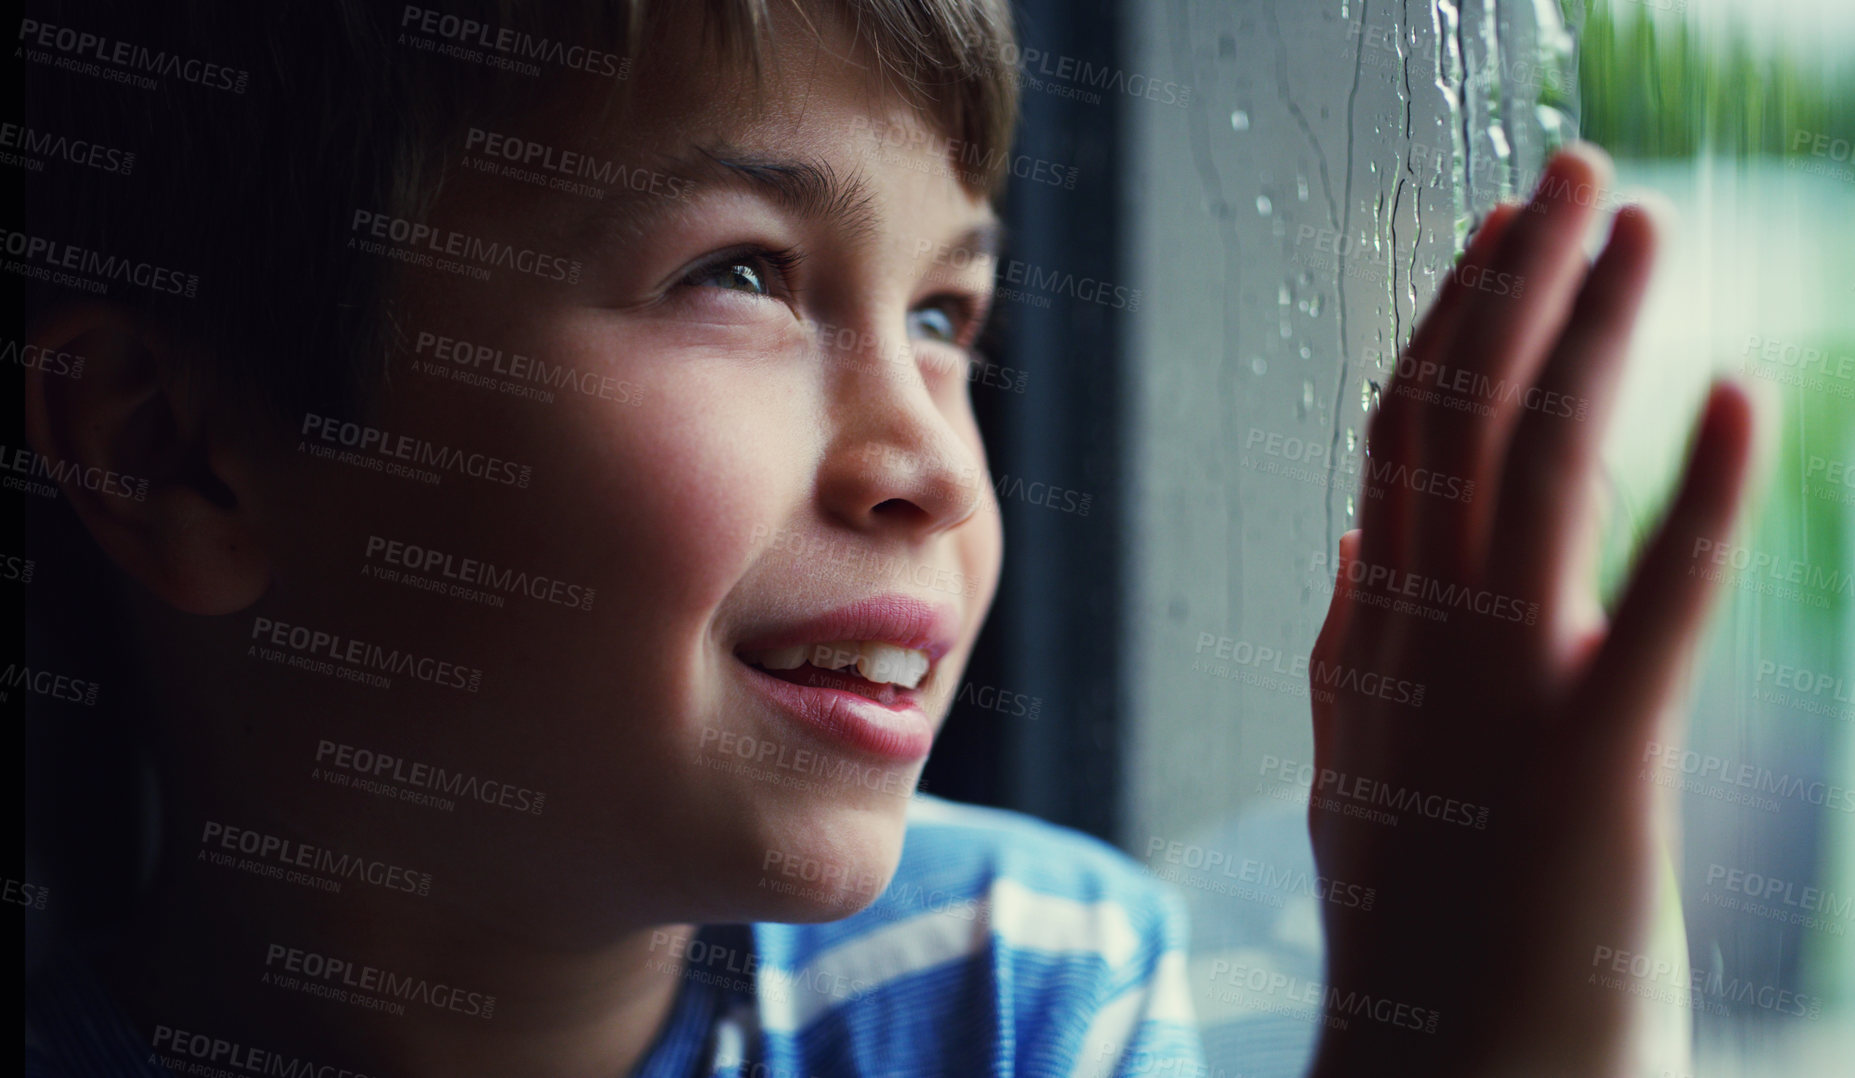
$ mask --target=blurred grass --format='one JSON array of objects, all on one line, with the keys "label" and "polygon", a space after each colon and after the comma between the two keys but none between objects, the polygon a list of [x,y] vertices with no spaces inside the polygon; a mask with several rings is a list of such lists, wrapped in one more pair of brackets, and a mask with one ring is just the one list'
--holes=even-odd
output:
[{"label": "blurred grass", "polygon": [[1622,157],[1688,157],[1700,153],[1740,156],[1808,156],[1810,145],[1799,145],[1800,133],[1855,143],[1855,67],[1836,70],[1777,45],[1753,48],[1754,37],[1740,24],[1707,36],[1727,43],[1723,52],[1702,41],[1690,19],[1656,20],[1645,3],[1591,0],[1587,10],[1578,60],[1583,135]]}]

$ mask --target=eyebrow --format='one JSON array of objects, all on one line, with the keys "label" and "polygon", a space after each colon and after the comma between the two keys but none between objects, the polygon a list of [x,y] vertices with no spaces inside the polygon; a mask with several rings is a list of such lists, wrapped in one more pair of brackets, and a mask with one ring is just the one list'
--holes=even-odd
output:
[{"label": "eyebrow", "polygon": [[[810,221],[829,219],[861,239],[877,232],[877,217],[870,192],[861,175],[842,176],[826,162],[741,153],[724,146],[696,148],[693,152],[656,163],[655,171],[680,181],[687,191],[718,187],[758,193],[794,216]],[[576,241],[589,247],[620,233],[641,234],[668,216],[688,209],[689,203],[679,198],[621,187],[612,199],[601,201],[575,228]]]},{"label": "eyebrow", "polygon": [[966,250],[975,255],[996,259],[1000,256],[1005,242],[1005,225],[995,217],[988,217],[986,220],[969,228],[944,245],[950,250]]}]

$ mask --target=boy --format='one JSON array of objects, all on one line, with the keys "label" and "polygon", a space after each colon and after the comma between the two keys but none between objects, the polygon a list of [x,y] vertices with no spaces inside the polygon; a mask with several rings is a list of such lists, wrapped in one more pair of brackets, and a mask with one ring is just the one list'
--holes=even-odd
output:
[{"label": "boy", "polygon": [[[139,495],[68,480],[61,493],[119,576],[126,671],[157,794],[151,872],[125,923],[90,955],[51,961],[29,1000],[33,1073],[153,1073],[205,1064],[237,1072],[486,1075],[1199,1074],[1177,903],[1105,846],[1016,817],[910,795],[994,591],[1002,542],[963,376],[992,288],[994,176],[967,171],[957,148],[1009,146],[1015,85],[1008,14],[995,3],[743,3],[623,5],[584,18],[516,5],[234,15],[173,51],[232,70],[253,53],[250,108],[203,74],[171,147],[250,172],[182,175],[205,191],[40,191],[27,229],[61,266],[111,273],[78,251],[162,261],[198,289],[108,289],[108,301],[39,296],[30,334],[40,348],[88,357],[83,379],[28,376],[26,430],[39,457],[135,478]],[[1635,697],[1565,691],[1588,634],[1568,603],[1530,632],[1421,637],[1345,595],[1385,592],[1390,570],[1481,576],[1494,531],[1517,550],[1510,589],[1556,600],[1573,533],[1546,527],[1538,507],[1569,500],[1536,465],[1502,526],[1385,496],[1342,549],[1342,584],[1316,656],[1379,670],[1480,653],[1487,675],[1432,668],[1431,726],[1390,734],[1351,696],[1316,710],[1322,767],[1476,795],[1496,813],[1489,835],[1372,831],[1313,812],[1326,873],[1378,885],[1392,913],[1330,924],[1333,987],[1435,1011],[1444,1024],[1416,1034],[1389,1020],[1322,1042],[1321,1073],[1374,1073],[1393,1057],[1437,1073],[1592,1071],[1629,1047],[1613,1001],[1559,981],[1573,943],[1629,947],[1641,934],[1650,889],[1630,878],[1541,915],[1524,886],[1567,870],[1645,863],[1647,807],[1595,798],[1583,815],[1538,822],[1549,772],[1487,778],[1498,748],[1469,717],[1525,676],[1528,728],[1578,733],[1559,712],[1617,720],[1575,741],[1586,763],[1655,713],[1698,617],[1698,590],[1649,594],[1617,636],[1661,642],[1633,668]],[[1648,224],[1627,211],[1562,335],[1584,269],[1575,245],[1595,201],[1566,194],[1601,180],[1601,161],[1574,153],[1555,163],[1534,215],[1497,214],[1466,261],[1541,282],[1523,307],[1450,286],[1411,349],[1600,393],[1647,269]],[[1376,420],[1374,450],[1501,476],[1499,428],[1391,403]],[[1677,538],[1725,530],[1743,456],[1744,409],[1729,391],[1716,398]],[[129,61],[172,35],[129,14],[27,20],[26,42]],[[1485,946],[1517,922],[1558,933],[1526,961],[1547,974],[1519,1009],[1489,1005]],[[1574,460],[1590,434],[1507,415],[1516,447]],[[1498,916],[1437,905],[1464,881],[1519,891]],[[171,212],[153,227],[123,225],[123,202]],[[215,245],[255,235],[249,272]],[[1428,866],[1417,888],[1391,875],[1412,862]]]}]

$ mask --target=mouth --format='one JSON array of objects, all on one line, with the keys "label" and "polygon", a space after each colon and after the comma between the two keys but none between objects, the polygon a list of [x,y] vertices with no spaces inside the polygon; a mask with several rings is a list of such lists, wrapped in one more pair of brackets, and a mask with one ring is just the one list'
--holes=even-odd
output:
[{"label": "mouth", "polygon": [[802,645],[740,653],[742,661],[773,678],[795,685],[853,693],[888,707],[905,706],[915,700],[933,668],[933,660],[926,651],[875,641],[841,641],[808,645]]},{"label": "mouth", "polygon": [[900,761],[924,759],[932,743],[936,727],[921,704],[935,686],[938,663],[956,642],[961,623],[953,608],[901,596],[877,596],[802,622],[767,631],[736,648],[733,656],[746,668],[749,684],[812,735],[822,735],[851,749]]}]

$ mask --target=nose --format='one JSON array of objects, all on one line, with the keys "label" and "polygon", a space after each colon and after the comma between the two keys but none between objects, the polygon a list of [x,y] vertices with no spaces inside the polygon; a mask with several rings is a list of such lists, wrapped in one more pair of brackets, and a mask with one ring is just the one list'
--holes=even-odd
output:
[{"label": "nose", "polygon": [[918,357],[907,334],[904,316],[891,320],[899,328],[831,335],[824,344],[826,369],[830,372],[828,421],[833,426],[820,477],[820,492],[829,514],[856,529],[887,528],[923,536],[954,528],[976,514],[988,493],[983,455],[959,375],[924,370],[933,356]]}]

